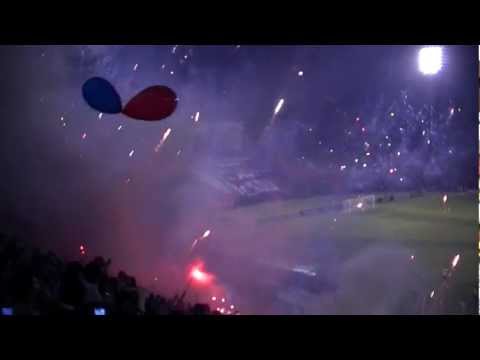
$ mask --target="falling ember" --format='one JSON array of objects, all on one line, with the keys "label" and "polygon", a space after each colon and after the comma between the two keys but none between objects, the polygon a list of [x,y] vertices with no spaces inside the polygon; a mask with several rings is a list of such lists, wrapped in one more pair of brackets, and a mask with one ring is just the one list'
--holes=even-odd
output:
[{"label": "falling ember", "polygon": [[212,301],[216,301],[217,298],[214,296],[212,297],[211,298]]},{"label": "falling ember", "polygon": [[361,131],[364,132],[366,131],[365,127],[362,127]]},{"label": "falling ember", "polygon": [[205,239],[211,234],[211,232],[210,230],[206,230],[201,237],[195,239],[192,244],[191,249],[192,250],[194,249],[197,244],[200,240]]},{"label": "falling ember", "polygon": [[87,135],[88,134],[84,133],[83,132],[82,139],[86,139]]},{"label": "falling ember", "polygon": [[445,203],[446,205],[448,198],[447,193],[446,195],[445,193],[442,199],[444,205]]},{"label": "falling ember", "polygon": [[170,75],[174,75],[174,71],[172,71],[174,70],[170,71]]},{"label": "falling ember", "polygon": [[222,298],[221,301],[223,303],[225,303],[226,299],[225,301],[225,298]]},{"label": "falling ember", "polygon": [[129,157],[132,157],[135,151],[133,150],[131,150],[129,154]]},{"label": "falling ember", "polygon": [[119,125],[117,128],[118,132],[119,131],[124,127],[121,125]]},{"label": "falling ember", "polygon": [[359,161],[358,157],[357,159],[356,157],[354,160],[355,163],[358,163]]},{"label": "falling ember", "polygon": [[363,163],[363,168],[366,168],[367,166],[367,164],[365,163]]},{"label": "falling ember", "polygon": [[230,305],[230,309],[233,310],[235,308],[234,305]]},{"label": "falling ember", "polygon": [[460,259],[460,255],[458,254],[457,254],[452,261],[452,269],[455,268],[458,263],[459,259]]},{"label": "falling ember", "polygon": [[155,152],[158,152],[160,148],[165,142],[169,136],[172,130],[170,129],[172,128],[168,128],[164,133],[160,142],[155,148]]},{"label": "falling ember", "polygon": [[280,111],[282,108],[284,103],[284,99],[282,97],[278,102],[274,110],[274,115],[277,115]]},{"label": "falling ember", "polygon": [[196,238],[192,244],[191,249],[193,250],[198,242],[199,241],[198,237],[197,240]]},{"label": "falling ember", "polygon": [[433,298],[435,293],[433,289],[432,292],[430,294],[430,298]]},{"label": "falling ember", "polygon": [[199,120],[200,112],[196,112],[194,120],[194,122],[198,122]]},{"label": "falling ember", "polygon": [[138,68],[138,63],[134,65],[133,70],[134,71],[136,71]]},{"label": "falling ember", "polygon": [[98,119],[102,119],[103,113],[99,113],[98,118]]},{"label": "falling ember", "polygon": [[392,111],[390,114],[391,117],[394,117],[395,115],[394,111],[393,113]]},{"label": "falling ember", "polygon": [[298,73],[297,73],[299,77],[302,77],[304,75],[303,71],[298,71]]},{"label": "falling ember", "polygon": [[389,173],[392,174],[394,173],[394,169],[390,168],[392,169],[389,169]]},{"label": "falling ember", "polygon": [[414,254],[413,256],[412,254],[410,257],[410,260],[412,260],[412,262],[415,258]]},{"label": "falling ember", "polygon": [[363,207],[363,203],[361,202],[359,203],[355,206],[359,209],[361,209]]},{"label": "falling ember", "polygon": [[342,171],[346,169],[346,165],[341,165],[340,168],[341,172]]}]

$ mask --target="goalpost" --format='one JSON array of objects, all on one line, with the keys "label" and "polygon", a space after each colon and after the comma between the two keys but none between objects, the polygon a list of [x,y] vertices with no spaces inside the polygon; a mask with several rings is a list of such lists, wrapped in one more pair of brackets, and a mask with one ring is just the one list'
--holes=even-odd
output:
[{"label": "goalpost", "polygon": [[363,195],[353,198],[347,199],[343,201],[343,211],[349,213],[355,211],[363,211],[369,209],[375,208],[376,200],[376,196],[374,195]]}]

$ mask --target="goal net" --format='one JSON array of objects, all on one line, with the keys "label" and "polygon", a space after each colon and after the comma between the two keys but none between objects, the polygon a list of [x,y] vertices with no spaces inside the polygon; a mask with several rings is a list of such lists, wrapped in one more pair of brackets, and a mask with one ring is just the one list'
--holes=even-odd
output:
[{"label": "goal net", "polygon": [[375,195],[366,195],[364,196],[360,196],[353,198],[347,199],[343,201],[343,211],[349,213],[355,211],[366,211],[364,210],[375,208],[376,199]]}]

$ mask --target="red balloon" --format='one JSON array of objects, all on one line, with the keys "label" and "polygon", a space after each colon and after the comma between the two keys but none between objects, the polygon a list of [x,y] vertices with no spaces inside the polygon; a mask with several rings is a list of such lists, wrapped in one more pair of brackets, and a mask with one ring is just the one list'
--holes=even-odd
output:
[{"label": "red balloon", "polygon": [[152,86],[142,91],[135,96],[127,103],[122,112],[129,117],[136,119],[148,121],[156,121],[161,120],[171,115],[175,111],[177,104],[177,96],[173,90],[165,86]]}]

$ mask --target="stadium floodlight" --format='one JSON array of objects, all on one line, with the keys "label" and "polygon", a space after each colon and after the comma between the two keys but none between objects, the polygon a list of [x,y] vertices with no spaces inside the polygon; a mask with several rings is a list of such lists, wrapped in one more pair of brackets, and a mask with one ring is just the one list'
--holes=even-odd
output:
[{"label": "stadium floodlight", "polygon": [[438,73],[442,69],[443,65],[443,48],[439,46],[431,46],[420,49],[418,56],[418,61],[419,71],[425,75],[434,75]]}]

